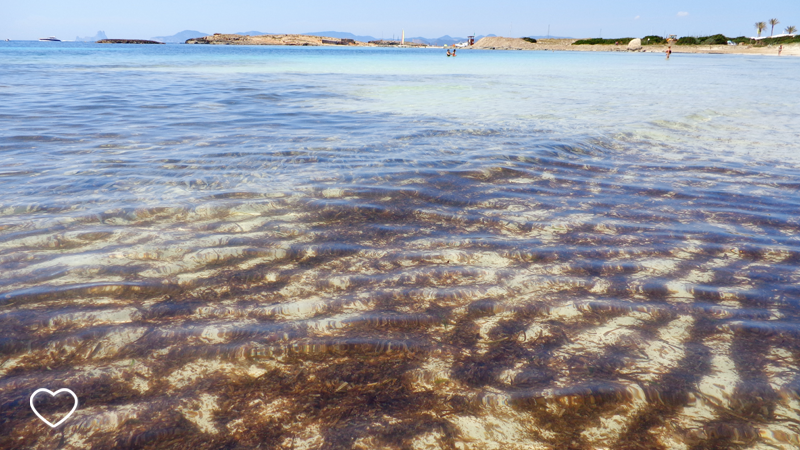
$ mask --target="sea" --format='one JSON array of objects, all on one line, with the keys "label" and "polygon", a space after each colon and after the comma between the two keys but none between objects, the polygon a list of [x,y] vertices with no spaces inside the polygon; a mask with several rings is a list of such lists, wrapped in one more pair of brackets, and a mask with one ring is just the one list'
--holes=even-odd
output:
[{"label": "sea", "polygon": [[0,44],[0,449],[487,449],[794,449],[800,447],[800,85],[800,57],[644,53],[463,50],[448,58],[443,49],[99,44],[13,41]]}]

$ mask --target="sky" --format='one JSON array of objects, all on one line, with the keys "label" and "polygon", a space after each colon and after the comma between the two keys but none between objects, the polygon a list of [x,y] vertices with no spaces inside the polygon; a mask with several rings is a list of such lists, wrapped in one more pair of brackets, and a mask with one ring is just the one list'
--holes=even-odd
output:
[{"label": "sky", "polygon": [[385,38],[397,36],[404,30],[407,37],[427,37],[479,35],[491,34],[516,37],[546,35],[561,36],[580,38],[595,37],[613,38],[671,34],[696,36],[720,33],[730,36],[755,36],[754,22],[779,18],[776,35],[789,25],[800,27],[800,0],[725,1],[721,0],[689,1],[618,0],[607,2],[588,0],[563,0],[559,2],[535,0],[409,0],[395,1],[363,0],[333,1],[329,0],[306,0],[302,2],[266,0],[143,0],[131,1],[85,0],[46,0],[26,1],[0,0],[0,39],[34,39],[54,35],[65,40],[94,35],[101,29],[111,38],[146,38],[171,35],[187,29],[211,33],[227,33],[252,30],[273,33],[296,33],[326,31],[339,31]]}]

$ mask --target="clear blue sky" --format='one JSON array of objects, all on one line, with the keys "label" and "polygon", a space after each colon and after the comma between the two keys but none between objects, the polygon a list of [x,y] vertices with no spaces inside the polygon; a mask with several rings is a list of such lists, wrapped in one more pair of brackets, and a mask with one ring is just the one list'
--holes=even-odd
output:
[{"label": "clear blue sky", "polygon": [[131,1],[97,0],[1,0],[0,39],[32,39],[52,35],[66,40],[78,36],[91,36],[103,29],[110,38],[145,38],[168,35],[187,29],[211,32],[259,31],[296,33],[320,31],[342,31],[387,38],[405,28],[406,36],[438,37],[446,34],[462,37],[472,33],[511,36],[545,35],[549,24],[551,36],[596,37],[600,35],[609,38],[653,34],[704,35],[720,32],[730,36],[755,35],[754,23],[775,17],[780,20],[776,34],[788,25],[800,26],[800,0],[723,1],[711,0],[701,2],[684,0],[664,1],[627,0],[604,2],[587,0],[542,1],[520,0],[447,0],[441,1],[419,0],[382,1],[352,0],[345,1],[307,0],[303,2],[264,0],[137,0]]}]

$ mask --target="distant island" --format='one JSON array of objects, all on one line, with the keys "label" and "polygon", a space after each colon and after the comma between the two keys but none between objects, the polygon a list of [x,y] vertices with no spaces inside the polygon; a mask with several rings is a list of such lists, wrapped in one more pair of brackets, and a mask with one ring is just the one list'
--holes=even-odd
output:
[{"label": "distant island", "polygon": [[107,37],[104,31],[98,31],[96,35],[92,37],[86,36],[88,37],[80,37],[76,36],[75,41],[78,42],[95,42],[100,40],[107,39]]},{"label": "distant island", "polygon": [[165,43],[151,40],[131,39],[102,39],[95,42],[101,44],[157,44],[162,45]]},{"label": "distant island", "polygon": [[344,45],[355,46],[367,46],[368,44],[350,39],[344,39],[332,37],[294,34],[259,35],[255,36],[234,34],[223,34],[217,33],[213,35],[189,39],[184,43],[189,44],[224,45],[274,45],[297,46],[340,46]]}]

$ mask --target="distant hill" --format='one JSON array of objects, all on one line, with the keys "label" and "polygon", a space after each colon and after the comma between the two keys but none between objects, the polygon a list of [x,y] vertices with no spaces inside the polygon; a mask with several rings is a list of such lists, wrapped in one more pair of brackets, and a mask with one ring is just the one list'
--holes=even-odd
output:
[{"label": "distant hill", "polygon": [[348,32],[326,31],[321,31],[323,32],[318,32],[302,33],[306,35],[329,37],[337,38],[342,39],[351,39],[362,42],[368,42],[377,39],[373,36],[355,35]]},{"label": "distant hill", "polygon": [[206,36],[210,34],[202,32],[193,30],[185,30],[183,31],[171,36],[164,36],[152,37],[151,40],[167,43],[184,43],[188,39]]},{"label": "distant hill", "polygon": [[93,42],[104,39],[108,39],[104,31],[98,31],[96,35],[93,37],[77,37],[76,35],[75,41],[82,42]]}]

